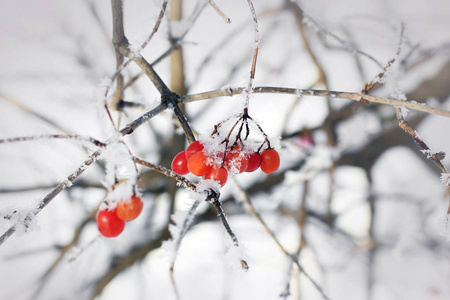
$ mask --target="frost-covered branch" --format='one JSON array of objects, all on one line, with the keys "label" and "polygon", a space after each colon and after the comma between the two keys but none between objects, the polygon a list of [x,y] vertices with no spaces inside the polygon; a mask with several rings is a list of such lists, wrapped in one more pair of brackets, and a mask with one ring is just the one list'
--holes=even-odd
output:
[{"label": "frost-covered branch", "polygon": [[[302,89],[279,87],[269,87],[255,87],[253,93],[287,94],[299,96],[300,95],[306,96],[325,97],[345,99],[355,101],[359,101],[363,100],[368,102],[396,106],[405,107],[410,109],[427,113],[450,117],[450,111],[447,110],[430,107],[422,103],[411,100],[406,101],[389,98],[378,97],[361,93],[326,90],[310,89]],[[195,94],[183,96],[179,99],[181,103],[185,103],[209,99],[219,97],[228,97],[241,94],[245,92],[246,88],[240,87],[231,88],[216,90]]]},{"label": "frost-covered branch", "polygon": [[[207,194],[205,201],[210,202],[216,210],[223,224],[225,229],[233,242],[233,247],[239,247],[239,243],[227,220],[220,201],[219,198],[220,194],[212,189],[204,190],[191,182],[184,177],[177,174],[172,171],[161,166],[156,165],[136,157],[135,158],[135,162],[176,180],[182,185],[187,188],[197,192],[206,192]],[[187,232],[193,217],[196,209],[200,203],[194,203],[183,222],[180,232],[173,237],[175,241],[175,247],[172,251],[171,273],[173,272],[176,254],[181,244],[183,238]],[[241,265],[242,269],[246,270],[248,269],[248,265],[245,259],[241,259]],[[173,277],[173,273],[171,275],[172,281],[175,291],[177,291]]]},{"label": "frost-covered branch", "polygon": [[[213,205],[217,212],[227,233],[231,239],[233,243],[232,247],[236,247],[234,248],[237,249],[240,247],[238,240],[236,236],[232,230],[228,222],[219,199],[219,194],[211,190],[210,189],[210,193],[208,196],[207,201],[211,203]],[[242,270],[248,270],[249,268],[247,261],[241,257],[239,257],[241,265]]]},{"label": "frost-covered branch", "polygon": [[376,77],[370,82],[369,83],[365,83],[362,90],[362,93],[367,94],[374,88],[382,83],[392,65],[396,62],[400,54],[402,47],[404,36],[404,32],[405,28],[403,23],[401,24],[400,33],[400,38],[399,43],[396,54],[395,55],[386,65]]},{"label": "frost-covered branch", "polygon": [[[74,180],[80,176],[88,167],[98,159],[100,155],[100,151],[96,151],[86,160],[84,162],[75,172],[68,176],[66,180],[63,181],[42,199],[39,203],[36,209],[33,210],[33,215],[35,216],[40,213],[41,210],[47,205],[61,192],[65,189],[71,186]],[[13,224],[0,238],[0,245],[2,245],[9,237],[13,235],[16,230],[17,224]]]},{"label": "frost-covered branch", "polygon": [[[396,113],[398,122],[398,126],[406,132],[414,141],[418,145],[421,150],[421,152],[425,155],[427,159],[432,160],[441,170],[443,174],[448,174],[448,170],[446,168],[442,163],[441,160],[445,158],[445,153],[441,152],[433,153],[432,151],[422,139],[417,132],[412,129],[405,120],[402,115],[400,109],[396,107]],[[450,183],[445,183],[446,188],[450,191]],[[450,204],[449,202],[448,213],[450,213]]]},{"label": "frost-covered branch", "polygon": [[96,139],[91,137],[87,137],[74,134],[50,134],[48,135],[41,135],[29,136],[10,138],[4,139],[0,139],[0,144],[4,143],[8,143],[21,142],[38,140],[49,139],[67,139],[92,144],[98,147],[106,147],[106,144]]}]

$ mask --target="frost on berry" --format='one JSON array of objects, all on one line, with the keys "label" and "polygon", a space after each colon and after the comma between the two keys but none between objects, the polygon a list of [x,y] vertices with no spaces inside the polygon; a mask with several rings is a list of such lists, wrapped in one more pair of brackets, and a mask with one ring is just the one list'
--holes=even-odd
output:
[{"label": "frost on berry", "polygon": [[228,170],[231,174],[239,174],[243,172],[247,169],[248,163],[248,154],[243,151],[230,151],[225,157],[225,165]]}]

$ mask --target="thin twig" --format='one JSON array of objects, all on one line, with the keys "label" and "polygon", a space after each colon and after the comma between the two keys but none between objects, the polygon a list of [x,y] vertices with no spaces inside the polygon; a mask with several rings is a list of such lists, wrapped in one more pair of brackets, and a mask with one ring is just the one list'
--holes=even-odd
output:
[{"label": "thin twig", "polygon": [[449,173],[445,167],[440,160],[444,158],[445,154],[443,152],[433,153],[432,154],[431,150],[423,140],[419,136],[417,132],[416,132],[410,127],[401,114],[400,110],[397,106],[395,109],[396,111],[398,123],[399,127],[405,131],[414,141],[420,148],[422,153],[426,155],[428,159],[432,160],[441,170],[444,173]]},{"label": "thin twig", "polygon": [[9,138],[4,139],[0,139],[0,144],[4,143],[8,143],[21,142],[38,140],[47,139],[66,139],[84,142],[90,143],[98,147],[102,147],[103,148],[107,146],[108,145],[96,139],[91,137],[87,137],[74,134],[49,134],[47,135],[41,135],[29,136]]},{"label": "thin twig", "polygon": [[254,6],[251,0],[247,0],[250,10],[252,17],[254,28],[254,50],[251,69],[250,72],[250,77],[248,85],[246,91],[246,95],[245,108],[248,108],[250,95],[253,91],[253,82],[255,77],[256,65],[259,48],[259,40],[260,42],[259,31],[258,22],[256,12],[254,8]]},{"label": "thin twig", "polygon": [[224,21],[225,23],[230,24],[231,22],[230,18],[225,15],[220,9],[215,2],[211,0],[207,0],[208,2],[211,6],[219,15]]},{"label": "thin twig", "polygon": [[399,56],[401,51],[404,37],[404,32],[405,28],[403,22],[401,25],[400,32],[400,36],[399,43],[396,54],[395,55],[386,65],[376,77],[371,82],[367,83],[365,83],[362,92],[366,94],[368,93],[377,86],[382,84],[383,77],[385,77],[388,71],[394,63],[395,63]]},{"label": "thin twig", "polygon": [[163,102],[151,110],[142,115],[138,118],[128,124],[123,128],[120,130],[120,134],[123,136],[130,134],[143,124],[155,116],[167,109],[168,107],[167,103]]},{"label": "thin twig", "polygon": [[[445,152],[432,153],[431,149],[427,145],[419,136],[417,132],[412,129],[404,119],[400,110],[398,107],[395,107],[398,123],[399,127],[405,131],[414,141],[418,145],[422,152],[426,157],[434,162],[441,170],[443,174],[448,174],[448,171],[442,163],[441,160],[445,158]],[[449,195],[449,205],[447,210],[447,214],[450,214],[450,193]],[[450,186],[447,185],[446,188],[449,193],[450,190]]]},{"label": "thin twig", "polygon": [[151,40],[154,35],[158,30],[166,11],[168,0],[164,0],[161,8],[160,13],[156,22],[150,35],[149,36],[143,43],[138,51],[141,52],[147,45]]},{"label": "thin twig", "polygon": [[170,177],[174,179],[187,188],[192,190],[195,191],[196,189],[196,185],[184,177],[179,175],[168,169],[162,166],[157,165],[144,160],[137,157],[133,157],[136,163],[151,169],[164,175],[168,177]]}]

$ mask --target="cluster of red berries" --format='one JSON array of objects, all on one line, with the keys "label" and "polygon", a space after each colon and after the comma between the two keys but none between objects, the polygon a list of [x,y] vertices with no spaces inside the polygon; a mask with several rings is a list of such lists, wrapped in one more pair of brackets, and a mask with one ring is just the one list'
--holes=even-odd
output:
[{"label": "cluster of red berries", "polygon": [[177,154],[174,158],[171,165],[173,171],[180,175],[185,175],[189,173],[211,180],[218,181],[221,186],[224,186],[228,177],[228,173],[237,174],[245,172],[252,172],[260,168],[264,173],[269,174],[274,172],[279,168],[280,162],[280,158],[278,153],[275,149],[271,148],[265,150],[260,153],[256,152],[248,153],[239,147],[233,147],[226,149],[225,154],[221,152],[211,154],[206,152],[204,145],[197,141],[189,145],[187,149]]},{"label": "cluster of red berries", "polygon": [[135,219],[139,216],[142,211],[143,207],[143,203],[141,198],[137,196],[132,196],[128,199],[122,199],[118,201],[117,206],[113,209],[103,209],[98,211],[96,218],[98,229],[101,234],[106,237],[115,237],[119,235],[124,230],[125,226],[125,222],[130,221]]}]

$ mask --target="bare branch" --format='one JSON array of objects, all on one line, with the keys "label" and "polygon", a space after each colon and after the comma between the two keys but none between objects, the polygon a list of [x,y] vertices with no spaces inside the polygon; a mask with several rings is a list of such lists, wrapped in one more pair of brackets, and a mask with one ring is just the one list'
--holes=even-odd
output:
[{"label": "bare branch", "polygon": [[184,177],[179,175],[168,169],[162,166],[156,165],[147,161],[141,159],[137,157],[133,157],[136,163],[151,169],[164,175],[168,177],[170,177],[174,179],[187,188],[188,188],[195,191],[196,189],[196,185]]},{"label": "bare branch", "polygon": [[151,33],[141,46],[139,50],[139,52],[143,50],[151,40],[154,35],[158,30],[166,11],[168,0],[164,0],[161,8],[160,13],[156,22]]},{"label": "bare branch", "polygon": [[125,127],[120,130],[120,134],[123,136],[130,134],[139,127],[146,122],[155,116],[167,109],[168,107],[167,103],[163,102],[151,110],[147,112],[135,120],[126,125]]},{"label": "bare branch", "polygon": [[[228,222],[219,199],[219,194],[211,190],[207,200],[209,202],[213,205],[221,219],[223,225],[231,239],[234,247],[239,247],[239,243],[237,238]],[[245,259],[241,259],[241,268],[244,270],[248,270],[249,268],[248,264]]]},{"label": "bare branch", "polygon": [[[405,101],[389,98],[385,98],[362,94],[363,93],[346,92],[326,90],[308,89],[301,89],[278,87],[255,87],[253,91],[255,93],[266,93],[300,95],[309,96],[326,97],[346,99],[354,101],[360,101],[362,99],[368,102],[377,103],[394,106],[405,107],[410,109],[443,116],[450,117],[450,111],[430,107],[412,100]],[[227,97],[237,95],[244,93],[245,89],[246,88],[239,87],[235,88],[216,90],[195,94],[183,96],[179,99],[181,103],[185,103],[220,97]]]},{"label": "bare branch", "polygon": [[436,153],[432,153],[431,150],[423,140],[419,137],[418,133],[413,130],[404,119],[398,107],[395,107],[396,111],[398,123],[399,127],[405,131],[414,141],[420,148],[422,153],[426,155],[428,159],[432,160],[441,170],[444,173],[449,173],[445,167],[440,160],[445,158],[445,153],[441,152]]}]

